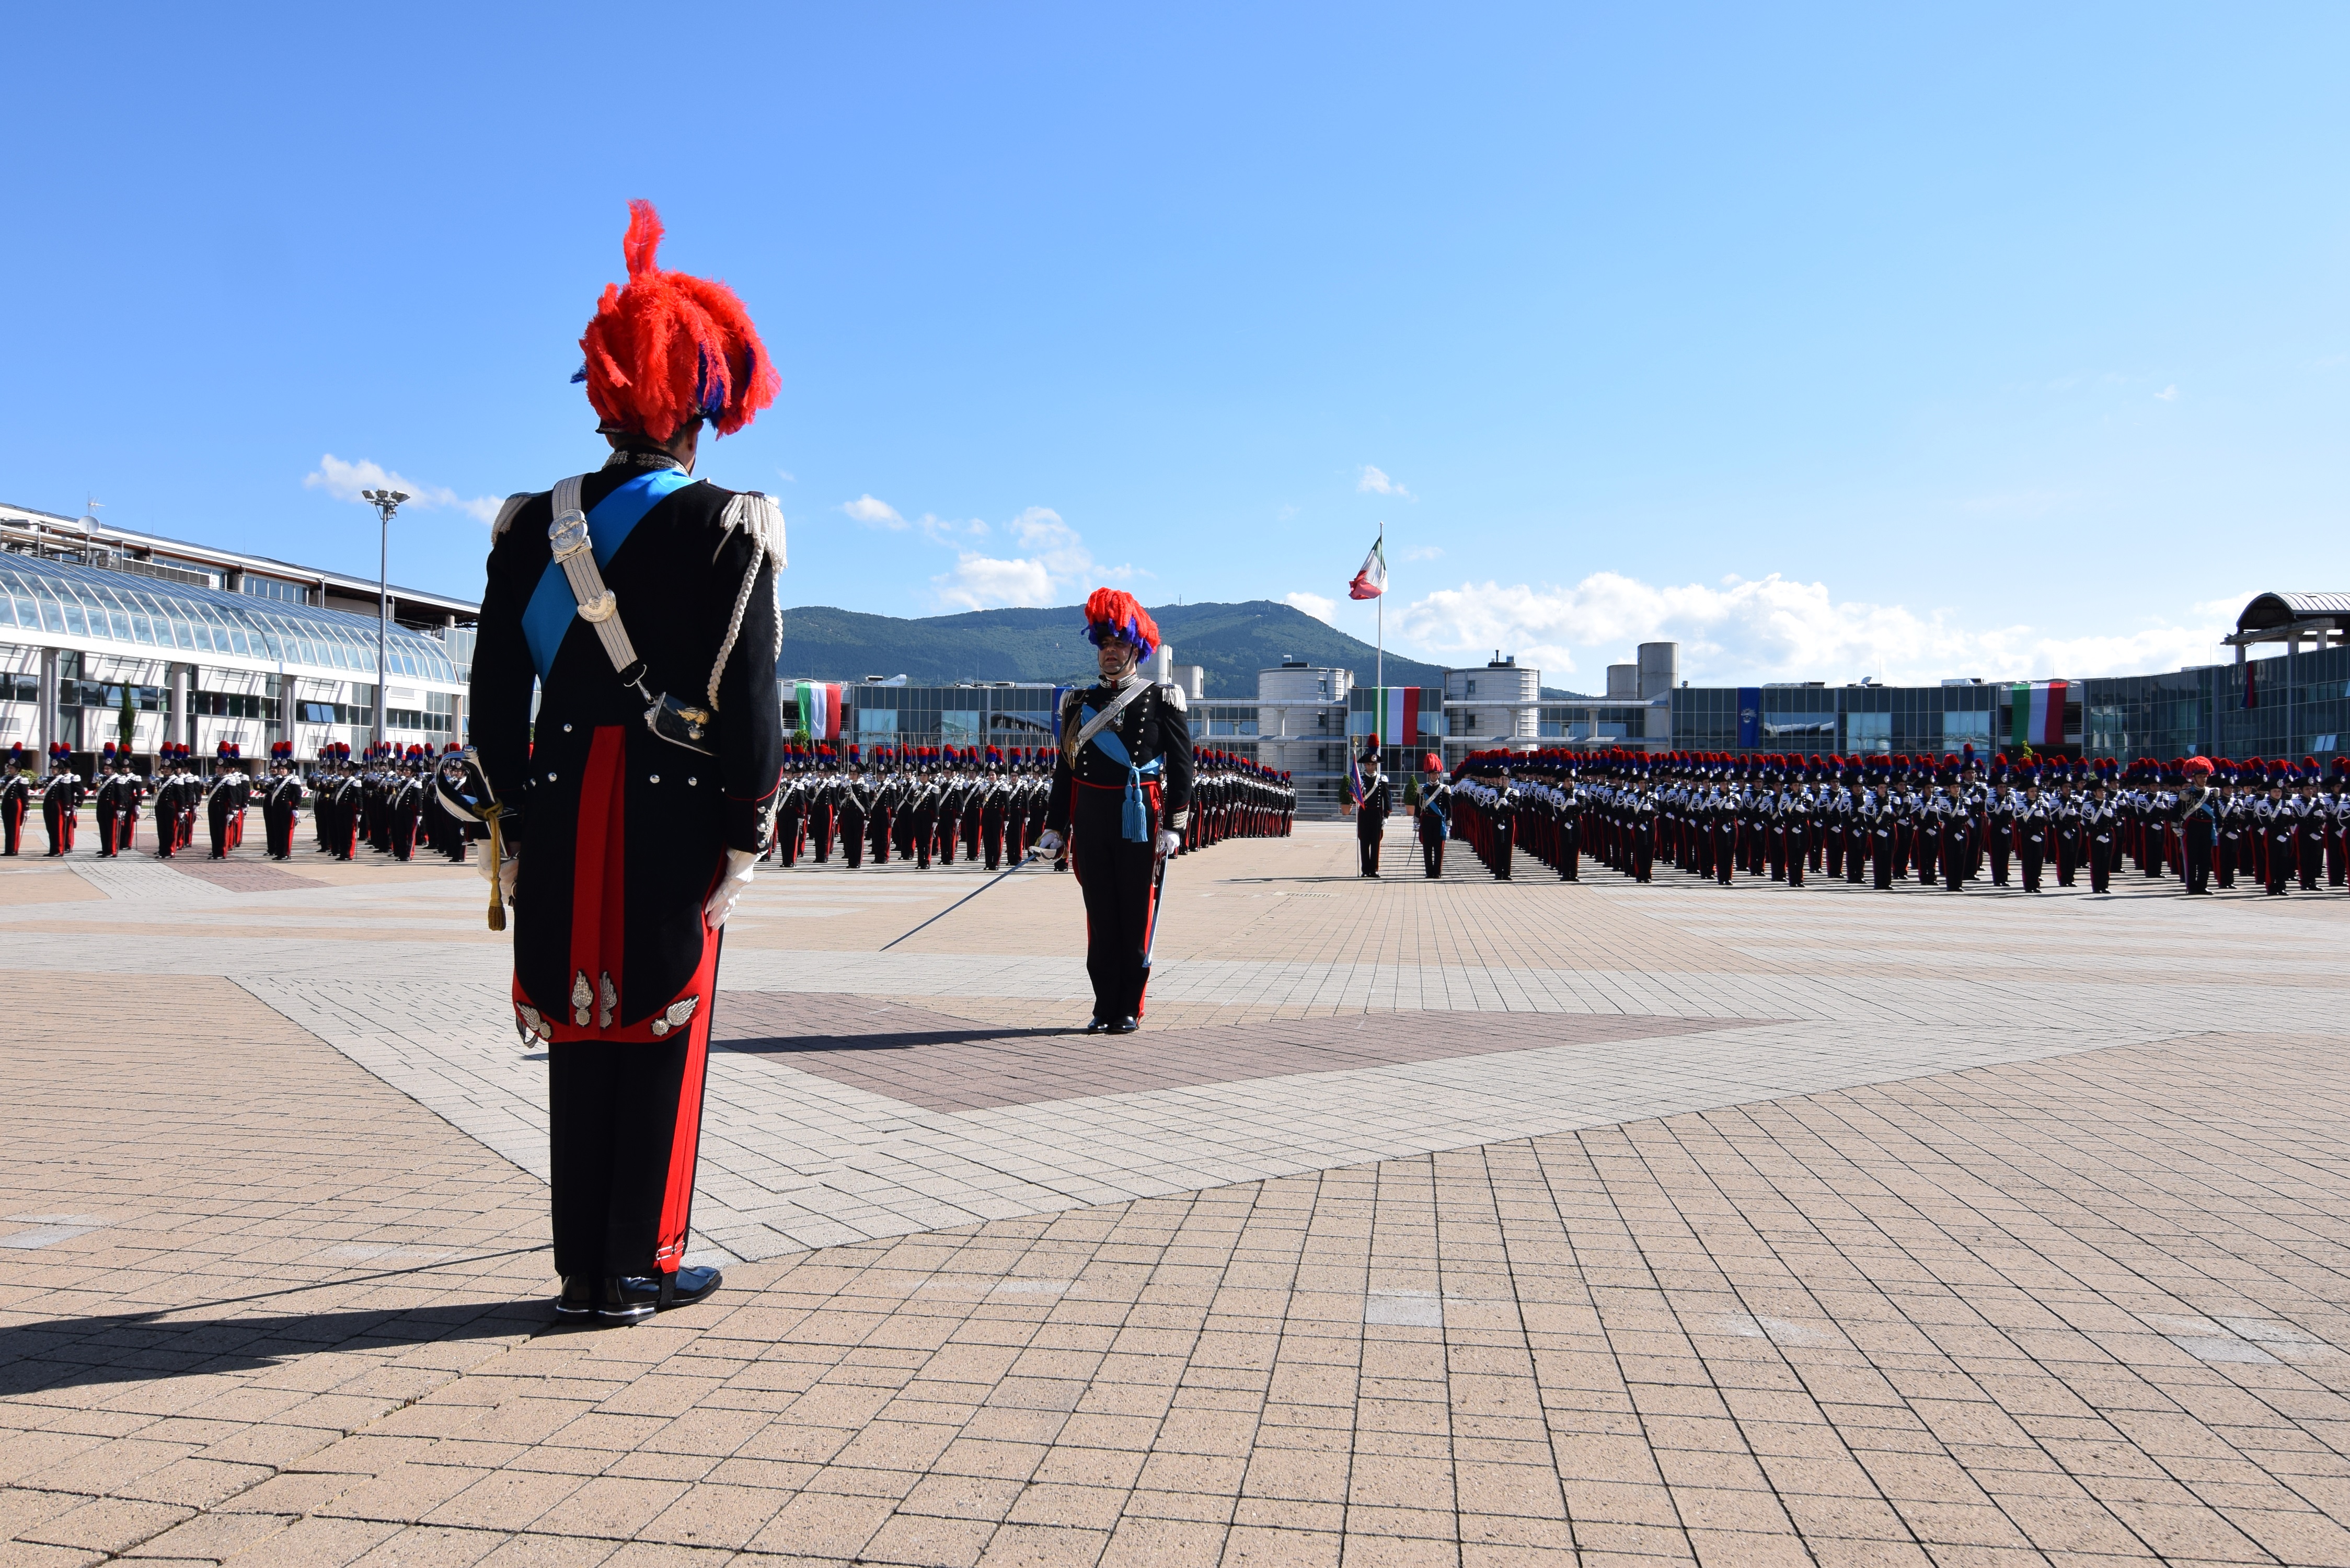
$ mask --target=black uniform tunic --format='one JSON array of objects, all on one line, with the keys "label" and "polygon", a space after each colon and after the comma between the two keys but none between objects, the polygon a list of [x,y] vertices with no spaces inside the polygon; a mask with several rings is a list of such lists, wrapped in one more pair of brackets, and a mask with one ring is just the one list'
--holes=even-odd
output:
[{"label": "black uniform tunic", "polygon": [[[524,1027],[549,1043],[552,1201],[558,1273],[624,1277],[677,1270],[687,1236],[719,941],[702,914],[732,848],[759,854],[769,839],[784,749],[773,671],[780,638],[774,576],[780,563],[754,529],[724,525],[733,493],[696,481],[659,497],[599,566],[652,691],[716,713],[707,755],[659,738],[644,722],[645,699],[620,680],[593,628],[580,621],[556,567],[562,617],[548,670],[537,670],[524,618],[550,566],[551,494],[524,499],[493,542],[473,671],[472,729],[483,767],[501,799],[522,813],[504,833],[519,850],[515,907],[515,1004]],[[598,503],[645,471],[617,466],[585,477],[580,502],[595,534]],[[535,675],[542,691],[535,728],[530,707]]]},{"label": "black uniform tunic", "polygon": [[[1193,785],[1192,749],[1187,713],[1171,689],[1151,685],[1072,759],[1068,748],[1093,715],[1106,711],[1126,689],[1099,684],[1068,695],[1060,715],[1064,742],[1057,758],[1044,826],[1065,835],[1085,901],[1087,919],[1087,968],[1095,993],[1094,1017],[1106,1023],[1143,1015],[1159,884],[1155,842],[1161,829],[1181,835],[1189,818]],[[1126,803],[1130,784],[1142,799],[1140,839],[1128,837]]]}]

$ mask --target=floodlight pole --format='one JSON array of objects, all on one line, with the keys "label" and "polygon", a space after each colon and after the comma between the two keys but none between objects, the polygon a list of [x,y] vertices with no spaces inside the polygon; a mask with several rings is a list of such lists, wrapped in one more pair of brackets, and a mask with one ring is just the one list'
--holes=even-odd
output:
[{"label": "floodlight pole", "polygon": [[380,751],[386,739],[388,712],[388,635],[389,626],[388,546],[389,524],[400,504],[411,497],[407,493],[386,488],[361,491],[360,497],[378,509],[381,529],[380,550],[380,605],[378,678],[373,712],[372,734],[375,747]]}]

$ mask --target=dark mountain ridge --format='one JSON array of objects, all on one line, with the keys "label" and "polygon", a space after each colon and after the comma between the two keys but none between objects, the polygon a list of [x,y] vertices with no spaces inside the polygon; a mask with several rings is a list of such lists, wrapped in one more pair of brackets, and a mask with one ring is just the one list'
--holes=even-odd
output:
[{"label": "dark mountain ridge", "polygon": [[[779,677],[858,682],[868,675],[905,676],[914,684],[935,685],[967,680],[1067,682],[1092,679],[1093,651],[1083,636],[1081,607],[1004,608],[914,618],[892,618],[822,606],[785,610]],[[1176,662],[1203,666],[1207,701],[1254,701],[1258,671],[1289,659],[1352,670],[1358,685],[1374,682],[1376,649],[1284,603],[1258,601],[1149,607]],[[1440,686],[1442,669],[1388,651],[1384,664],[1388,685]]]}]

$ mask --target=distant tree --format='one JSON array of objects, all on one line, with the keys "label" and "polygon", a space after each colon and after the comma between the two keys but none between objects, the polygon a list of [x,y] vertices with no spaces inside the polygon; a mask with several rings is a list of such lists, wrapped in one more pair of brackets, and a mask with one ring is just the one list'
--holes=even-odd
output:
[{"label": "distant tree", "polygon": [[132,743],[135,731],[135,711],[132,687],[127,681],[121,686],[118,724],[118,745],[127,751]]}]

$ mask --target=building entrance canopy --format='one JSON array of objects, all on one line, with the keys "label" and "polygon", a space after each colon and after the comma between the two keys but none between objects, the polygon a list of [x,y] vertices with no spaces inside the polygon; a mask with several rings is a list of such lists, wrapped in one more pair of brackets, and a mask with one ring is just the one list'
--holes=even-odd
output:
[{"label": "building entrance canopy", "polygon": [[[292,606],[225,591],[156,582],[63,562],[0,555],[0,640],[106,653],[150,649],[202,662],[261,670],[288,670],[374,680],[378,628],[375,620],[335,610]],[[441,640],[395,625],[389,634],[390,673],[454,689],[460,684],[449,650]]]}]

